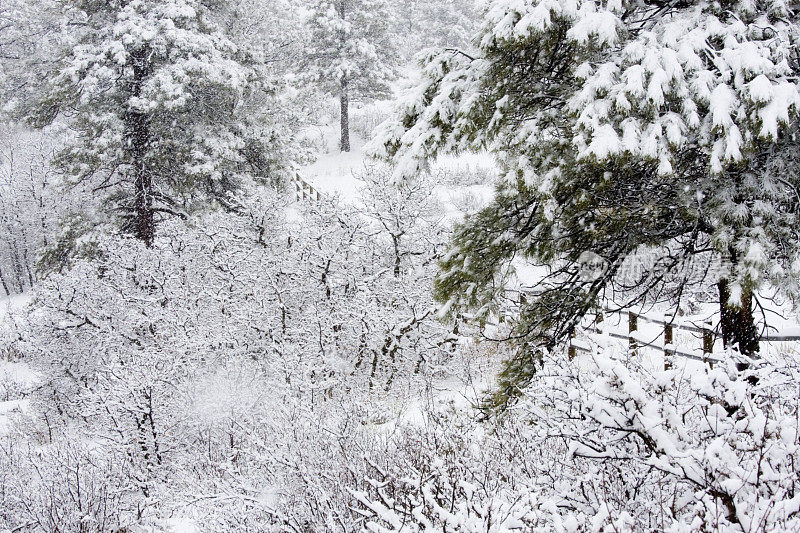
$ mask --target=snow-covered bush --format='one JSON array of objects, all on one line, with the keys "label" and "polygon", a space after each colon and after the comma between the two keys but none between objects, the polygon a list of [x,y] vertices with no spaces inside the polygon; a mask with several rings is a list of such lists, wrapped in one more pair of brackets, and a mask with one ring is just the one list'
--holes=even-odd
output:
[{"label": "snow-covered bush", "polygon": [[389,459],[376,465],[352,492],[362,511],[369,517],[371,530],[507,531],[516,529],[554,531],[791,531],[800,527],[800,495],[796,491],[799,473],[800,431],[797,386],[800,360],[796,353],[769,353],[755,371],[739,375],[733,362],[712,368],[685,366],[665,371],[611,346],[571,361],[563,354],[550,354],[528,389],[523,402],[514,410],[482,426],[469,423],[463,415],[442,423],[435,420],[424,430],[408,430]]},{"label": "snow-covered bush", "polygon": [[144,511],[130,495],[136,490],[130,483],[130,473],[124,457],[96,449],[90,445],[75,444],[65,439],[56,444],[24,444],[0,438],[0,526],[10,526],[9,531],[72,531],[86,533],[109,531],[124,531],[125,524],[137,519],[137,515]]},{"label": "snow-covered bush", "polygon": [[[45,425],[52,438],[91,442],[93,455],[123,459],[128,501],[119,503],[121,510],[136,505],[142,512],[129,520],[157,523],[196,494],[238,494],[243,514],[216,511],[230,503],[229,497],[202,499],[204,508],[213,508],[220,525],[280,519],[267,502],[251,514],[252,503],[272,486],[290,485],[289,465],[307,460],[301,450],[312,445],[314,436],[341,423],[352,427],[369,418],[341,409],[328,423],[324,406],[364,403],[373,388],[385,398],[421,384],[452,353],[452,328],[438,321],[428,289],[435,271],[435,250],[424,243],[444,240],[441,227],[427,222],[411,201],[401,204],[377,198],[373,208],[364,214],[327,200],[296,208],[274,193],[261,189],[233,201],[234,212],[210,212],[186,222],[164,222],[151,248],[133,237],[93,235],[92,254],[76,259],[70,269],[51,274],[38,285],[34,303],[9,337],[22,357],[48,379],[31,395],[42,418],[31,427]],[[430,196],[418,189],[414,194],[424,206]],[[416,241],[395,241],[391,236],[406,235]],[[422,227],[427,241],[419,240]]]},{"label": "snow-covered bush", "polygon": [[56,221],[69,203],[68,199],[59,188],[59,180],[49,162],[58,144],[54,135],[37,136],[19,127],[5,127],[0,124],[0,297],[20,293],[31,288],[37,278],[36,265],[39,250],[49,242],[56,233]]},{"label": "snow-covered bush", "polygon": [[[479,412],[464,403],[443,402],[432,386],[447,363],[453,373],[464,357],[503,359],[514,346],[464,342],[464,331],[436,321],[428,290],[435,267],[436,219],[427,216],[431,201],[424,180],[395,189],[383,188],[390,175],[374,168],[363,195],[373,201],[357,211],[325,201],[294,208],[266,190],[237,200],[235,213],[212,212],[184,223],[163,224],[151,249],[132,238],[97,236],[93,257],[76,260],[72,269],[45,278],[28,313],[6,336],[22,357],[45,377],[35,390],[25,392],[33,405],[1,439],[5,506],[1,525],[8,528],[110,530],[117,527],[167,529],[189,523],[199,530],[477,531],[781,531],[799,528],[797,484],[800,357],[795,351],[769,351],[743,374],[732,361],[712,368],[677,364],[670,370],[644,355],[635,358],[616,345],[600,346],[572,360],[559,351],[547,352],[520,402],[506,413]],[[397,417],[393,398],[406,388],[421,402],[410,415]]]},{"label": "snow-covered bush", "polygon": [[350,121],[351,131],[363,140],[371,140],[378,126],[390,117],[390,110],[384,101],[376,103],[363,103],[355,107],[351,110]]}]

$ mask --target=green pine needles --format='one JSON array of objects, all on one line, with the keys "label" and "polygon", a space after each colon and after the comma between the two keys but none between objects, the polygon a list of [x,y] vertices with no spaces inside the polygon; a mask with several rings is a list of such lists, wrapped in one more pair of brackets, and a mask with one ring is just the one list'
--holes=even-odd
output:
[{"label": "green pine needles", "polygon": [[[397,162],[397,178],[408,179],[425,167],[425,161],[444,151],[488,149],[496,155],[507,178],[488,207],[459,226],[436,283],[436,297],[452,312],[471,311],[480,317],[499,305],[514,269],[524,263],[539,273],[525,281],[536,293],[524,304],[511,336],[519,345],[518,355],[501,374],[499,399],[508,399],[530,379],[540,352],[564,345],[574,327],[608,296],[627,305],[668,301],[673,307],[695,288],[713,287],[719,294],[723,340],[746,358],[756,356],[758,345],[752,314],[754,299],[770,294],[795,301],[800,294],[800,181],[798,167],[797,14],[787,5],[775,2],[667,4],[660,2],[568,2],[496,0],[488,9],[473,52],[448,51],[430,56],[423,67],[421,84],[409,92],[395,119],[382,126],[380,154]],[[597,257],[604,267],[587,276],[586,257]]]}]

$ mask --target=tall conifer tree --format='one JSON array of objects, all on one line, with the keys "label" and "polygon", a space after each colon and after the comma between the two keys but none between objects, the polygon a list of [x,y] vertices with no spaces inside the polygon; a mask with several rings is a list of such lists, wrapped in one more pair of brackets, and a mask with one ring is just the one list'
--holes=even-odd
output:
[{"label": "tall conifer tree", "polygon": [[107,2],[85,1],[64,3],[65,28],[75,28],[77,44],[69,49],[48,84],[32,118],[40,126],[62,117],[75,134],[57,160],[71,183],[80,183],[103,197],[110,212],[118,216],[122,229],[149,244],[153,242],[157,220],[164,215],[184,216],[194,208],[215,201],[223,201],[245,179],[276,180],[283,164],[275,154],[278,143],[256,105],[268,100],[271,89],[255,56],[239,48],[218,30],[205,3],[195,0],[112,0]]},{"label": "tall conifer tree", "polygon": [[[414,175],[426,159],[446,150],[490,149],[497,154],[507,177],[491,205],[459,227],[437,283],[438,297],[452,309],[471,308],[486,311],[496,304],[515,258],[523,257],[548,269],[539,286],[541,293],[527,302],[517,327],[522,349],[506,370],[506,390],[511,392],[535,370],[538,348],[557,346],[609,290],[629,296],[628,304],[659,297],[670,286],[679,300],[693,266],[703,257],[707,265],[719,265],[718,274],[703,281],[718,286],[724,340],[748,356],[759,350],[752,313],[754,296],[761,289],[772,288],[795,300],[800,294],[800,181],[798,175],[798,21],[794,7],[782,2],[568,2],[495,0],[488,9],[475,54],[449,51],[428,57],[422,82],[402,105],[398,118],[382,127],[383,154],[395,157],[400,175]],[[634,284],[621,279],[626,266],[645,250],[655,261]],[[582,276],[580,266],[589,253],[601,256],[609,268],[597,276]]]},{"label": "tall conifer tree", "polygon": [[327,92],[337,95],[340,103],[341,130],[340,147],[343,152],[350,151],[349,107],[352,98],[373,98],[390,94],[388,82],[393,78],[397,55],[390,50],[389,35],[390,13],[384,0],[314,0],[309,19],[310,38],[305,75]]}]

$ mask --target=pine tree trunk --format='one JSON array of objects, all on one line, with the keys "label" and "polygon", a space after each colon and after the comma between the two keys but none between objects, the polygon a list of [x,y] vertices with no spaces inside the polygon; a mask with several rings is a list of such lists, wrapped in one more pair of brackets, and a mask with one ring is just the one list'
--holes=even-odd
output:
[{"label": "pine tree trunk", "polygon": [[[341,128],[340,147],[341,152],[350,152],[349,114],[349,94],[348,89],[349,81],[347,77],[343,76],[341,80],[340,93],[340,124]],[[346,20],[348,11],[347,0],[339,0],[338,5],[339,17],[342,21]],[[342,47],[345,47],[347,38],[344,32],[341,32],[340,37]]]},{"label": "pine tree trunk", "polygon": [[[146,155],[150,138],[148,119],[146,114],[137,110],[130,110],[125,114],[126,130],[132,169],[133,187],[133,198],[130,207],[131,213],[129,227],[134,236],[144,242],[148,247],[152,245],[155,231],[155,213],[153,199],[154,192],[151,172],[146,163]],[[146,80],[150,70],[147,58],[147,51],[143,50],[133,55],[133,77],[131,81],[130,91],[133,96],[140,96],[142,86]]]},{"label": "pine tree trunk", "polygon": [[152,177],[144,162],[148,135],[146,121],[140,112],[131,117],[133,127],[131,143],[133,164],[134,194],[132,209],[132,228],[134,236],[141,240],[148,246],[152,245],[154,234],[154,216],[152,190]]},{"label": "pine tree trunk", "polygon": [[720,307],[722,336],[725,347],[738,347],[740,353],[751,357],[760,351],[758,331],[754,321],[752,304],[753,300],[753,294],[750,288],[743,289],[741,301],[737,303],[730,301],[730,291],[728,279],[721,279],[718,284]]},{"label": "pine tree trunk", "polygon": [[341,135],[340,148],[342,152],[350,152],[349,112],[349,105],[348,82],[347,78],[343,78],[341,82],[340,104],[341,116]]}]

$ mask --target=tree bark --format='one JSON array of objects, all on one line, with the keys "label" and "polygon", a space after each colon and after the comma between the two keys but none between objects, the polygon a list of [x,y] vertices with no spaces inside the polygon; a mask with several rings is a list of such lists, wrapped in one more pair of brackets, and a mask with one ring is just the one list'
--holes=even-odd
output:
[{"label": "tree bark", "polygon": [[744,288],[742,294],[740,303],[730,302],[730,295],[729,280],[723,279],[718,282],[718,288],[720,307],[722,336],[725,347],[738,347],[740,353],[751,357],[760,351],[758,331],[754,321],[752,304],[753,300],[753,293],[751,288]]},{"label": "tree bark", "polygon": [[[17,220],[17,224],[19,228],[22,251],[22,264],[24,267],[27,281],[30,288],[34,287],[34,277],[31,268],[29,253],[29,241],[27,233],[25,230],[25,223],[20,218],[20,214],[18,211],[16,216]],[[20,278],[20,288],[23,293],[25,289],[25,278]]]},{"label": "tree bark", "polygon": [[340,146],[341,152],[349,152],[351,148],[350,145],[349,120],[349,105],[348,82],[347,78],[343,78],[341,82],[340,104],[341,128],[341,135]]},{"label": "tree bark", "polygon": [[2,269],[0,267],[0,284],[3,288],[6,296],[11,296],[11,293],[8,285],[4,276],[2,272]]},{"label": "tree bark", "polygon": [[22,240],[17,234],[17,241],[12,245],[10,242],[9,249],[12,270],[14,277],[11,281],[17,285],[11,289],[17,293],[21,293],[24,292],[25,284],[24,264],[23,259],[20,255],[18,248],[19,248],[18,242]]},{"label": "tree bark", "polygon": [[[132,170],[133,188],[129,228],[135,237],[144,242],[148,247],[152,245],[155,231],[155,217],[152,174],[146,162],[146,155],[150,139],[149,122],[146,114],[136,109],[129,109],[125,115],[126,133]],[[131,96],[140,97],[142,87],[150,72],[146,49],[133,54],[132,61],[133,75],[130,85]]]},{"label": "tree bark", "polygon": [[395,257],[394,266],[394,277],[399,279],[401,272],[401,266],[400,243],[400,237],[397,235],[392,235],[393,246],[394,250]]},{"label": "tree bark", "polygon": [[[133,234],[145,243],[148,247],[152,245],[155,229],[155,213],[153,208],[152,183],[152,178],[143,162],[143,150],[135,148],[134,171]],[[136,139],[133,143],[138,145],[142,139]],[[143,134],[136,137],[143,137]]]},{"label": "tree bark", "polygon": [[[348,90],[349,80],[345,74],[340,81],[340,124],[341,128],[340,147],[341,152],[350,152],[349,114],[349,94]],[[338,5],[339,17],[342,21],[346,20],[348,10],[347,0],[339,0]],[[341,31],[340,36],[341,46],[345,48],[347,37],[345,33]]]}]

